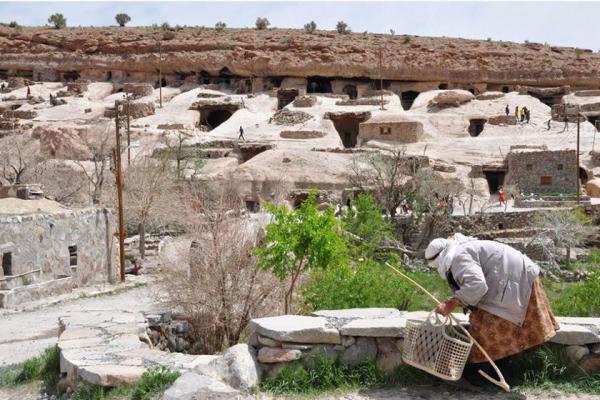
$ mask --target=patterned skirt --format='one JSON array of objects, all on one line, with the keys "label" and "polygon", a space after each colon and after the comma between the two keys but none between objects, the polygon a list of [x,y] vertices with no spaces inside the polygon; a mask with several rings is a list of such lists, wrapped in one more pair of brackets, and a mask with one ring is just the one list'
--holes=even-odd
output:
[{"label": "patterned skirt", "polygon": [[[556,333],[559,327],[554,317],[540,278],[537,278],[534,282],[525,318],[522,327],[478,308],[474,309],[469,318],[470,325],[469,332],[485,350],[493,360],[501,359],[539,345],[551,339]],[[471,351],[468,362],[473,363],[485,362],[486,358],[474,344]]]}]

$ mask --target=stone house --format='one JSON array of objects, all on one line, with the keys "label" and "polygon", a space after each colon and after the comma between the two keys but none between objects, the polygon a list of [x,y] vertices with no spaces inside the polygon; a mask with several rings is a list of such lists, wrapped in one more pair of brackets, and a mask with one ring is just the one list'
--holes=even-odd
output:
[{"label": "stone house", "polygon": [[414,143],[420,141],[423,135],[423,126],[421,122],[407,120],[401,117],[390,115],[376,115],[366,121],[359,124],[359,130],[358,139],[360,144],[365,143],[370,140],[374,140],[391,141],[399,143]]},{"label": "stone house", "polygon": [[118,266],[115,259],[116,251],[115,240],[113,236],[112,213],[107,209],[93,207],[77,210],[66,209],[58,203],[46,199],[28,200],[13,198],[0,198],[0,255],[2,262],[0,273],[0,308],[10,308],[24,302],[69,292],[75,287],[91,283],[105,282],[111,280]]},{"label": "stone house", "polygon": [[515,185],[525,193],[546,193],[550,192],[571,193],[576,191],[577,185],[576,180],[582,169],[576,166],[576,150],[549,150],[545,147],[527,148],[512,147],[506,158],[507,170],[505,185]]}]

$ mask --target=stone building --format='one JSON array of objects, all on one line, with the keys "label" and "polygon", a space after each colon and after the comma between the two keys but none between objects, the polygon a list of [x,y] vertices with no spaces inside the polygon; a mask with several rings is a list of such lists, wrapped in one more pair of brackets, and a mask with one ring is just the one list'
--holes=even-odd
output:
[{"label": "stone building", "polygon": [[525,193],[546,193],[551,192],[570,193],[576,191],[577,184],[576,179],[581,170],[576,165],[576,150],[549,150],[545,147],[525,148],[513,146],[506,157],[507,169],[505,184],[515,185]]},{"label": "stone building", "polygon": [[359,128],[358,140],[361,144],[371,140],[393,141],[399,143],[414,143],[420,141],[423,135],[423,127],[421,122],[415,121],[410,121],[398,116],[388,115],[377,115],[364,122],[360,123]]},{"label": "stone building", "polygon": [[68,292],[75,287],[91,283],[105,282],[111,280],[118,265],[115,261],[116,247],[113,235],[112,216],[110,210],[93,207],[77,210],[70,210],[55,202],[46,199],[28,200],[10,197],[0,199],[0,256],[2,260],[2,268],[0,272],[0,308],[11,308],[21,303]]}]

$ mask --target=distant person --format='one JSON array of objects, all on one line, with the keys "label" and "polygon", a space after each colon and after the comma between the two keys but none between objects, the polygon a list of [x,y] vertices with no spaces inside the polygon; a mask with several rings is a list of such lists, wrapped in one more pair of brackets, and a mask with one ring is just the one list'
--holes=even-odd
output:
[{"label": "distant person", "polygon": [[564,127],[562,132],[560,133],[567,131],[568,131],[568,117],[569,116],[565,115],[563,121],[564,123]]},{"label": "distant person", "polygon": [[525,119],[526,123],[529,123],[530,121],[530,110],[527,108],[525,108]]},{"label": "distant person", "polygon": [[500,205],[506,205],[507,202],[505,193],[502,187],[500,187],[498,191],[498,198]]},{"label": "distant person", "polygon": [[240,139],[245,141],[244,135],[244,131],[242,127],[240,125],[238,140],[240,140]]},{"label": "distant person", "polygon": [[550,131],[551,127],[551,123],[552,119],[551,117],[547,122],[547,130]]},{"label": "distant person", "polygon": [[3,82],[1,85],[0,90],[3,91],[4,91],[5,87],[6,89],[6,84]]},{"label": "distant person", "polygon": [[508,105],[506,105],[505,111],[507,117],[510,113],[510,110]]},{"label": "distant person", "polygon": [[519,122],[520,116],[520,111],[518,106],[516,106],[515,109],[515,113],[516,121]]},{"label": "distant person", "polygon": [[26,95],[28,99],[31,95],[31,90],[29,86],[27,86],[27,92],[26,92],[27,94]]}]

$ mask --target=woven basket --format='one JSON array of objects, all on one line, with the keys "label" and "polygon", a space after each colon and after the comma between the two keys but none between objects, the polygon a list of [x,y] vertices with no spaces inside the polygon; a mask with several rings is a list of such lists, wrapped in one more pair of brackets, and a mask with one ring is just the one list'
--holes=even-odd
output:
[{"label": "woven basket", "polygon": [[425,371],[444,380],[456,381],[460,379],[473,344],[471,340],[463,334],[459,333],[448,316],[441,320],[439,314],[432,311],[425,321],[407,321],[405,338],[403,346],[403,362]]}]

